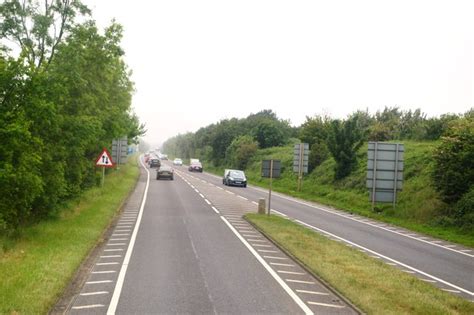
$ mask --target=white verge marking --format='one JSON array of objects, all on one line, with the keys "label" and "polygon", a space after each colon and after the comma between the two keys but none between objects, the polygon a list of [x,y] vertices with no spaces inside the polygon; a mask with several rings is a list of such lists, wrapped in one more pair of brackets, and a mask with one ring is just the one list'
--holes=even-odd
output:
[{"label": "white verge marking", "polygon": [[115,239],[110,239],[110,241],[125,241],[129,239],[127,238],[113,238]]},{"label": "white verge marking", "polygon": [[88,309],[93,308],[104,307],[104,305],[100,304],[92,304],[92,305],[76,306],[72,307],[72,309],[78,309],[76,310],[83,309]]},{"label": "white verge marking", "polygon": [[252,247],[240,234],[225,218],[221,216],[221,218],[226,224],[229,228],[247,248],[257,259],[264,267],[277,282],[306,314],[314,314],[309,308],[282,279],[268,264]]},{"label": "white verge marking", "polygon": [[110,243],[105,246],[122,246],[127,244],[125,243]]},{"label": "white verge marking", "polygon": [[248,200],[249,199],[240,195],[237,195],[238,197],[244,200]]},{"label": "white verge marking", "polygon": [[329,294],[330,293],[320,292],[313,291],[303,290],[297,290],[299,289],[295,290],[300,293],[303,293],[317,295],[323,295],[328,296]]},{"label": "white verge marking", "polygon": [[107,313],[109,315],[115,314],[118,303],[123,285],[128,266],[133,250],[140,224],[143,214],[144,207],[146,202],[147,196],[150,180],[150,173],[143,163],[141,159],[140,160],[141,164],[147,173],[147,180],[144,193],[136,222],[136,224],[130,240],[128,248],[123,261],[114,291],[112,297],[111,301],[108,308]]},{"label": "white verge marking", "polygon": [[394,259],[386,256],[357,244],[328,232],[308,224],[299,220],[294,220],[297,222],[312,229],[323,232],[341,240],[361,249],[369,252],[404,267],[437,281],[468,294],[474,296],[474,293],[443,280],[427,273],[405,264]]},{"label": "white verge marking", "polygon": [[445,289],[441,289],[444,291],[454,293],[459,293],[461,292],[457,290]]},{"label": "white verge marking", "polygon": [[278,251],[272,250],[262,250],[261,249],[257,250],[258,252],[271,253],[278,253]]},{"label": "white verge marking", "polygon": [[273,209],[271,209],[271,211],[276,213],[282,216],[287,217],[287,215],[283,213]]},{"label": "white verge marking", "polygon": [[257,239],[247,239],[247,241],[252,242],[266,242],[266,240],[260,239],[261,240]]},{"label": "white verge marking", "polygon": [[252,246],[259,247],[271,248],[272,246],[271,245],[261,244],[252,244]]},{"label": "white verge marking", "polygon": [[309,284],[315,284],[315,282],[307,281],[298,280],[294,279],[284,279],[288,282],[296,283]]},{"label": "white verge marking", "polygon": [[81,296],[89,296],[98,295],[107,294],[110,292],[106,291],[99,291],[95,292],[90,292],[84,293],[80,293]]},{"label": "white verge marking", "polygon": [[103,258],[118,258],[123,256],[121,255],[104,255],[99,257]]},{"label": "white verge marking", "polygon": [[279,270],[276,272],[286,274],[301,275],[305,275],[305,273],[297,272],[287,271]]},{"label": "white verge marking", "polygon": [[[270,262],[271,265],[280,266],[294,267],[296,266],[292,264],[278,263]],[[298,291],[297,289],[296,291]]]},{"label": "white verge marking", "polygon": [[420,278],[420,280],[431,283],[436,283],[436,281],[429,279]]},{"label": "white verge marking", "polygon": [[108,252],[119,251],[123,251],[123,249],[106,249],[103,251]]},{"label": "white verge marking", "polygon": [[263,256],[264,258],[271,259],[284,260],[288,260],[288,258],[284,257],[268,256]]},{"label": "white verge marking", "polygon": [[94,271],[90,273],[95,274],[105,274],[112,273],[116,273],[116,271],[110,270],[108,271]]},{"label": "white verge marking", "polygon": [[258,205],[258,203],[254,201],[251,202],[255,205]]}]

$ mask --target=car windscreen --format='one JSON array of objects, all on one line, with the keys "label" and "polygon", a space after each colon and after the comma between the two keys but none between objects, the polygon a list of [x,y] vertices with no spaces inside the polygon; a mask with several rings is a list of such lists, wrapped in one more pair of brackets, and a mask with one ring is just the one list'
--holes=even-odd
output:
[{"label": "car windscreen", "polygon": [[245,177],[244,172],[240,171],[231,171],[230,174],[231,177],[236,177],[241,178]]}]

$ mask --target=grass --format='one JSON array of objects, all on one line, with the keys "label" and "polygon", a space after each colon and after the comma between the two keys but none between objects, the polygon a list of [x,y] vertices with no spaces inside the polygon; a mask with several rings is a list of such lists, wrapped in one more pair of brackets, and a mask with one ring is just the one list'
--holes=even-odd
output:
[{"label": "grass", "polygon": [[324,280],[363,311],[369,314],[474,314],[474,303],[462,299],[439,289],[380,261],[345,245],[328,239],[289,220],[276,216],[270,216],[254,214],[247,214],[246,218],[265,234],[304,265],[312,272]]},{"label": "grass", "polygon": [[[297,191],[297,176],[292,172],[293,154],[292,145],[258,150],[245,171],[250,184],[268,188],[270,180],[260,177],[261,161],[265,159],[278,159],[282,161],[282,174],[280,178],[273,180],[273,190],[299,198],[316,202],[392,224],[400,226],[438,238],[472,247],[474,247],[474,231],[461,229],[453,226],[444,226],[437,223],[442,219],[442,210],[447,207],[440,199],[438,194],[432,186],[430,174],[433,167],[432,153],[438,142],[429,142],[404,141],[405,147],[405,164],[403,189],[398,196],[397,205],[394,210],[391,204],[376,204],[378,211],[372,211],[368,191],[365,185],[367,159],[366,146],[362,147],[358,155],[358,163],[356,169],[345,179],[338,181],[334,181],[334,161],[331,157],[325,161],[310,174],[305,176],[301,191]],[[209,166],[206,162],[205,169],[221,176],[225,167]]]},{"label": "grass", "polygon": [[136,183],[139,173],[135,158],[130,158],[128,164],[106,176],[104,189],[99,187],[88,190],[78,199],[69,203],[62,213],[61,217],[42,222],[21,231],[21,236],[15,240],[9,239],[0,239],[1,248],[7,248],[5,252],[0,252],[0,314],[44,314],[48,312],[61,295],[63,291],[84,259],[100,240],[103,233]]}]

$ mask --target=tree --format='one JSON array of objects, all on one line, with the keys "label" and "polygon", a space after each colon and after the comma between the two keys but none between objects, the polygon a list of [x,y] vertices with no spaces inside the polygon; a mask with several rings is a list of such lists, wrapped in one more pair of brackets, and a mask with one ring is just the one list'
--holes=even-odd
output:
[{"label": "tree", "polygon": [[344,121],[334,120],[331,123],[331,128],[328,137],[328,148],[336,162],[335,169],[335,180],[341,179],[350,174],[356,164],[357,152],[364,140],[363,133],[358,127],[357,116]]},{"label": "tree", "polygon": [[248,163],[253,156],[256,152],[258,148],[258,144],[251,136],[247,135],[243,135],[238,137],[234,139],[226,151],[226,159],[227,165],[230,165],[235,168],[240,169],[245,169]]},{"label": "tree", "polygon": [[73,28],[74,20],[77,15],[86,15],[90,14],[90,10],[79,0],[44,0],[41,5],[39,1],[29,0],[5,0],[0,6],[0,15],[3,18],[0,23],[0,33],[3,38],[7,38],[19,45],[21,49],[25,54],[29,65],[34,66],[37,70],[41,68],[43,64],[49,65],[53,59],[58,46],[69,31]]},{"label": "tree", "polygon": [[303,142],[307,142],[310,146],[310,150],[308,170],[310,172],[315,168],[321,164],[329,155],[329,151],[327,147],[326,141],[330,130],[330,121],[329,117],[316,116],[312,118],[306,116],[306,120],[301,127],[299,135],[299,139]]}]

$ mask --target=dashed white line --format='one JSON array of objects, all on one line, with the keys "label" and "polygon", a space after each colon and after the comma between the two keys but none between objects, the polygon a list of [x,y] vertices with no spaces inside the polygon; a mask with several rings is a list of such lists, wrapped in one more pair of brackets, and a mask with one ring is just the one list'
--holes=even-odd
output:
[{"label": "dashed white line", "polygon": [[204,199],[205,202],[209,205],[211,205],[211,203],[208,199]]},{"label": "dashed white line", "polygon": [[201,193],[199,193],[200,196],[205,199],[205,196]]},{"label": "dashed white line", "polygon": [[219,210],[213,206],[211,208],[218,214],[220,214]]},{"label": "dashed white line", "polygon": [[240,195],[237,195],[238,197],[244,200],[248,200],[249,199]]}]

